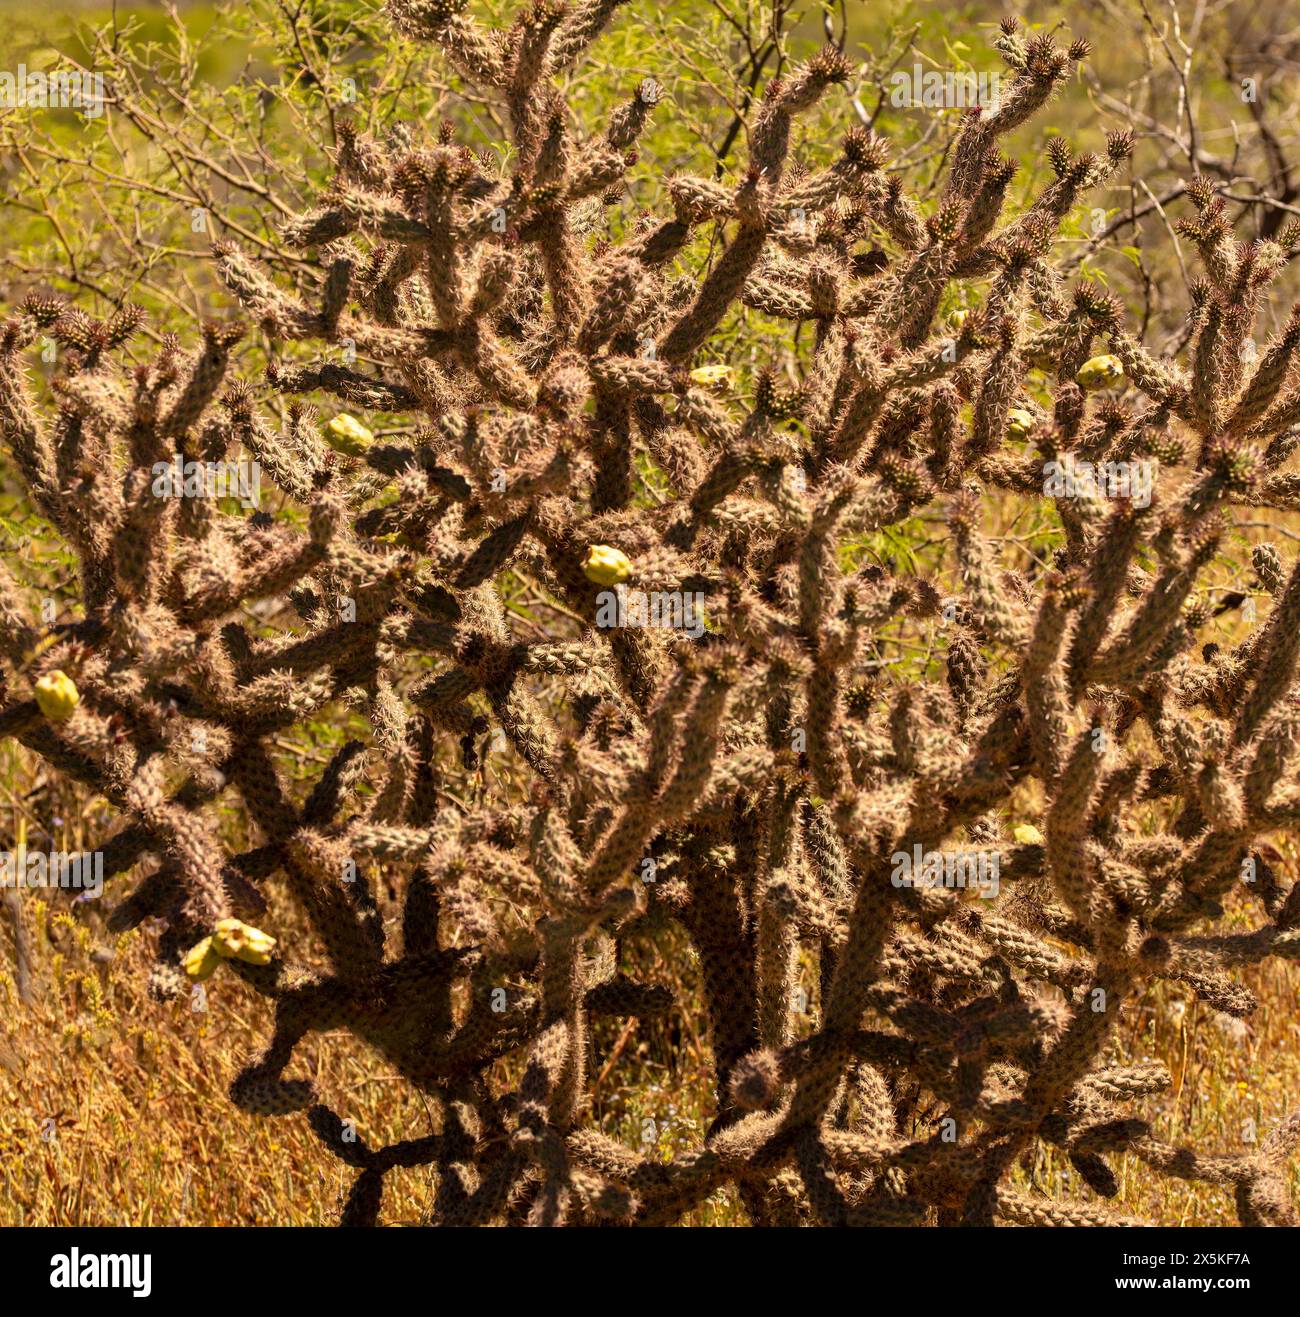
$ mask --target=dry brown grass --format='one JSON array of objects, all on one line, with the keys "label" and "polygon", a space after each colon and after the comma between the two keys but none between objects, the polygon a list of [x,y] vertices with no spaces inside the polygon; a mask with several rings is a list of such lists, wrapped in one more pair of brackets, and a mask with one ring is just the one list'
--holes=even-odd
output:
[{"label": "dry brown grass", "polygon": [[[352,1174],[316,1141],[303,1116],[256,1120],[233,1109],[226,1085],[270,1032],[268,1005],[232,975],[209,981],[206,1011],[149,1000],[146,989],[153,937],[147,927],[116,938],[102,933],[102,917],[57,895],[49,904],[29,893],[25,912],[35,935],[38,1002],[22,1008],[13,982],[11,938],[0,938],[0,1224],[75,1225],[135,1224],[320,1225],[334,1222]],[[1300,1088],[1300,1025],[1294,1011],[1300,967],[1277,962],[1243,971],[1242,981],[1260,996],[1260,1008],[1245,1025],[1229,1021],[1167,984],[1128,1006],[1115,1060],[1160,1059],[1169,1067],[1175,1085],[1145,1109],[1158,1137],[1208,1150],[1239,1151],[1252,1128],[1262,1138]],[[711,1116],[708,1046],[688,1008],[657,1024],[617,1023],[596,1038],[597,1114],[604,1129],[630,1145],[655,1146],[665,1158],[698,1142]],[[303,1054],[309,1073],[332,1106],[354,1119],[361,1137],[380,1144],[436,1130],[437,1113],[345,1033],[315,1037]],[[1157,1177],[1134,1158],[1116,1159],[1122,1190],[1114,1207],[1169,1225],[1228,1225],[1235,1219],[1229,1193],[1208,1186]],[[382,1220],[415,1224],[430,1196],[428,1169],[396,1170],[389,1176]],[[1050,1149],[1017,1173],[1021,1182],[1053,1197],[1064,1197],[1071,1170],[1066,1159]],[[690,1219],[694,1225],[742,1224],[745,1214],[729,1191],[710,1201]],[[666,955],[653,968],[655,978],[671,973]],[[684,1000],[692,1000],[694,985],[682,984]]]},{"label": "dry brown grass", "polygon": [[[28,892],[24,915],[34,936],[38,1000],[26,1008],[17,999],[10,930],[0,936],[0,1225],[319,1225],[335,1223],[353,1173],[319,1144],[301,1115],[276,1120],[251,1118],[234,1109],[225,1091],[239,1068],[263,1046],[271,1025],[270,1005],[232,975],[216,975],[206,986],[206,1010],[151,1000],[146,989],[154,937],[148,926],[117,937],[103,931],[103,915],[54,892],[48,902]],[[667,1158],[699,1141],[710,1117],[709,1053],[692,1020],[682,1018],[652,1024],[619,1021],[596,1034],[597,1113],[608,1133]],[[344,1031],[313,1037],[302,1049],[303,1068],[336,1110],[355,1121],[360,1138],[378,1146],[436,1130],[437,1112]],[[429,1171],[397,1169],[387,1179],[382,1220],[415,1225],[430,1200]],[[696,1225],[741,1220],[731,1195],[720,1195],[689,1219]],[[302,946],[306,929],[276,925],[271,931]]]}]

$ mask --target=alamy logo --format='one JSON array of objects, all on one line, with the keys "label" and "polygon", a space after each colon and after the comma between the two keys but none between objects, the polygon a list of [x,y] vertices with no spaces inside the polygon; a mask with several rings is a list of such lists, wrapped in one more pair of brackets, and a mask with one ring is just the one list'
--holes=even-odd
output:
[{"label": "alamy logo", "polygon": [[19,64],[16,73],[0,69],[0,108],[78,108],[88,119],[101,116],[104,108],[104,74],[77,70],[47,72],[28,70],[25,64]]},{"label": "alamy logo", "polygon": [[913,107],[966,109],[978,107],[994,112],[999,107],[1001,74],[994,72],[924,70],[918,62],[908,71],[900,70],[891,75],[890,104],[897,108]]},{"label": "alamy logo", "polygon": [[1043,467],[1044,480],[1043,493],[1049,497],[1073,499],[1128,498],[1136,509],[1150,507],[1154,478],[1152,463],[1145,461],[1108,461],[1095,464],[1087,461],[1077,460],[1068,455],[1062,460],[1048,460]]},{"label": "alamy logo", "polygon": [[179,454],[174,454],[171,463],[154,463],[152,493],[157,498],[238,498],[245,510],[258,507],[260,503],[260,465],[257,461],[209,462],[187,461]]},{"label": "alamy logo", "polygon": [[596,626],[601,629],[622,628],[663,628],[681,631],[692,639],[698,639],[704,632],[704,608],[706,596],[699,592],[629,590],[621,584],[614,590],[601,591],[597,596]]},{"label": "alamy logo", "polygon": [[893,867],[891,882],[894,887],[934,887],[978,889],[983,898],[997,896],[1000,865],[1000,852],[983,850],[966,852],[946,851],[926,851],[917,843],[910,852],[899,851],[890,856]]},{"label": "alamy logo", "polygon": [[83,1254],[75,1247],[67,1254],[56,1254],[51,1257],[50,1287],[55,1288],[103,1288],[130,1289],[134,1297],[148,1297],[151,1292],[151,1254]]},{"label": "alamy logo", "polygon": [[18,850],[0,852],[0,888],[44,888],[81,889],[98,897],[103,885],[103,853],[99,851],[86,853],[34,852],[20,846]]}]

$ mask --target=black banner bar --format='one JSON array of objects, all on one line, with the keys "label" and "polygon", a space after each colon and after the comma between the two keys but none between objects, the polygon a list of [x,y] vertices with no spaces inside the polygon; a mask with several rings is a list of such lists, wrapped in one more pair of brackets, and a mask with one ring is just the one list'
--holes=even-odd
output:
[{"label": "black banner bar", "polygon": [[219,1306],[238,1311],[266,1311],[290,1302],[298,1312],[319,1301],[335,1311],[355,1300],[374,1306],[425,1292],[430,1300],[475,1298],[499,1307],[514,1294],[542,1297],[549,1277],[578,1274],[592,1303],[642,1297],[656,1307],[693,1306],[714,1296],[780,1303],[781,1273],[815,1305],[817,1283],[859,1289],[863,1311],[869,1313],[884,1291],[930,1304],[938,1300],[1067,1302],[1113,1297],[1121,1306],[1157,1295],[1188,1295],[1214,1310],[1222,1300],[1293,1298],[1295,1236],[1288,1231],[1195,1228],[1095,1229],[1030,1228],[833,1231],[785,1231],[677,1229],[650,1232],[616,1229],[554,1232],[496,1229],[470,1231],[152,1228],[33,1229],[0,1231],[0,1266],[25,1300],[67,1301],[93,1307],[106,1301],[159,1302],[190,1312]]}]

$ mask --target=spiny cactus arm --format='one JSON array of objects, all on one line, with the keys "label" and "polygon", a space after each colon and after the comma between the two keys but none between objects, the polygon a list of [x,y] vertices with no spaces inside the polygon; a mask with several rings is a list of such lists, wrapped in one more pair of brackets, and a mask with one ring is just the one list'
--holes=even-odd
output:
[{"label": "spiny cactus arm", "polygon": [[259,322],[271,333],[293,338],[308,337],[322,327],[320,318],[301,302],[278,289],[272,281],[254,266],[236,244],[224,240],[213,245],[216,273],[231,294],[256,316]]},{"label": "spiny cactus arm", "polygon": [[215,396],[225,376],[231,350],[243,335],[243,328],[238,325],[226,325],[210,322],[203,325],[203,347],[193,362],[191,371],[179,395],[159,424],[159,436],[164,441],[178,441],[184,438],[199,419]]},{"label": "spiny cactus arm", "polygon": [[501,86],[505,75],[503,56],[498,34],[485,29],[474,19],[465,14],[466,0],[388,0],[387,9],[399,31],[411,36],[435,41],[459,70],[472,81],[487,87]]},{"label": "spiny cactus arm", "polygon": [[1121,685],[1134,680],[1161,654],[1161,648],[1179,621],[1180,613],[1200,571],[1213,559],[1219,543],[1217,534],[1202,534],[1196,538],[1185,553],[1167,564],[1148,594],[1142,601],[1125,632],[1101,652],[1096,654],[1087,668],[1085,681]]},{"label": "spiny cactus arm", "polygon": [[1239,743],[1248,739],[1261,724],[1266,714],[1276,703],[1290,682],[1300,651],[1300,637],[1296,636],[1297,624],[1300,619],[1300,561],[1293,570],[1285,590],[1277,600],[1258,657],[1257,676],[1241,704],[1234,728],[1234,739]]},{"label": "spiny cactus arm", "polygon": [[1069,1226],[1141,1226],[1146,1222],[1085,1205],[1073,1204],[1065,1206],[1048,1199],[1034,1197],[999,1186],[996,1192],[995,1216],[1011,1225],[1036,1227]]},{"label": "spiny cactus arm", "polygon": [[349,894],[349,886],[364,887],[364,881],[358,873],[353,884],[345,884],[350,857],[342,843],[328,840],[319,833],[299,826],[298,817],[283,792],[277,772],[263,745],[255,741],[244,741],[230,761],[231,778],[243,796],[251,817],[264,831],[271,842],[282,847],[283,863],[292,891],[324,943],[339,978],[350,982],[366,977],[378,968],[383,952],[382,926],[373,912]]},{"label": "spiny cactus arm", "polygon": [[48,434],[35,410],[27,383],[25,370],[19,354],[34,339],[35,327],[11,318],[0,326],[0,436],[42,513],[57,525],[62,524],[58,503],[59,485],[54,451]]},{"label": "spiny cactus arm", "polygon": [[267,382],[278,391],[293,393],[328,392],[354,406],[374,411],[403,412],[418,408],[419,397],[410,389],[331,362],[323,362],[317,365],[289,370],[274,364],[268,367]]}]

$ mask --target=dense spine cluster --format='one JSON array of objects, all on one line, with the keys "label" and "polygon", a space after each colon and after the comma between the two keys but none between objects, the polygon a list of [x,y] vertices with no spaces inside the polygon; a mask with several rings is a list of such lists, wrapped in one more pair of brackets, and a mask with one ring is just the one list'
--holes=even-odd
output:
[{"label": "dense spine cluster", "polygon": [[[146,366],[117,366],[140,316],[99,321],[35,298],[0,330],[0,431],[36,509],[78,556],[82,616],[44,627],[9,572],[0,580],[1,730],[117,807],[123,822],[103,844],[106,875],[141,874],[111,915],[116,929],[162,918],[156,989],[227,968],[275,1002],[274,1036],[231,1086],[239,1107],[265,1116],[306,1110],[316,1135],[358,1172],[343,1220],[375,1222],[389,1168],[434,1166],[429,1223],[670,1224],[731,1183],[755,1224],[1087,1224],[1114,1219],[1090,1201],[1056,1202],[1011,1189],[1008,1171],[1036,1141],[1060,1147],[1095,1196],[1114,1197],[1116,1154],[1231,1189],[1244,1224],[1295,1224],[1285,1184],[1300,1113],[1242,1154],[1210,1155],[1163,1143],[1126,1106],[1169,1086],[1161,1065],[1115,1066],[1106,1053],[1123,1002],[1151,981],[1172,980],[1232,1016],[1254,1009],[1233,968],[1300,952],[1300,896],[1258,854],[1259,838],[1300,819],[1296,773],[1300,568],[1261,544],[1253,568],[1272,610],[1236,647],[1196,646],[1211,611],[1194,593],[1239,508],[1300,507],[1296,477],[1281,470],[1300,436],[1299,314],[1252,364],[1242,351],[1289,241],[1236,244],[1210,185],[1195,178],[1184,232],[1201,252],[1184,365],[1149,355],[1096,285],[1062,288],[1051,254],[1060,222],[1131,153],[1123,133],[1096,156],[1051,143],[1052,180],[1023,213],[1002,215],[1015,165],[997,150],[1087,54],[1005,23],[997,45],[1010,70],[998,108],[966,113],[942,190],[922,206],[890,171],[887,143],[855,126],[831,166],[812,172],[790,157],[794,121],[847,73],[833,47],[766,87],[748,122],[748,160],[733,179],[672,178],[670,216],[610,225],[634,146],[662,91],[643,81],[596,139],[579,140],[559,86],[614,15],[619,0],[537,5],[500,33],[480,27],[455,0],[389,0],[401,31],[438,44],[458,73],[504,107],[513,140],[508,170],[439,135],[378,141],[342,126],[333,185],[285,234],[320,262],[320,303],[287,293],[231,243],[215,251],[221,280],[275,341],[320,344],[315,363],[276,364],[267,383],[290,400],[275,424],[249,385],[226,378],[238,330],[212,323],[192,353],[170,339]],[[593,1017],[663,1015],[672,994],[626,974],[626,949],[673,924],[693,946],[716,1077],[716,1115],[701,1145],[665,1163],[619,1143],[588,1121]],[[292,1064],[309,1033],[340,1028],[368,1044],[438,1107],[438,1133],[379,1149],[355,1141]],[[1058,496],[1063,543],[1053,563],[1013,570],[981,525],[994,497],[1043,497],[1043,466],[1161,461],[1151,499]],[[814,331],[799,388],[761,371],[745,399],[703,351],[738,307]],[[157,497],[151,472],[174,456],[214,464],[243,451],[305,516],[227,515],[213,499]],[[928,508],[945,513],[957,592],[902,568],[848,566],[844,546]],[[333,713],[364,715],[369,735],[345,742],[300,802],[273,750],[285,728]],[[599,625],[604,569],[638,591],[705,596],[705,632]],[[895,856],[997,852],[1002,896],[892,881]],[[943,671],[890,683],[875,646],[901,625],[936,628]],[[466,801],[440,789],[499,740],[520,766],[515,795]],[[541,583],[570,626],[522,629],[498,587],[513,570]],[[285,897],[305,912],[328,966],[313,971],[268,936]],[[32,402],[22,354],[43,334],[61,347],[50,416]],[[368,861],[401,873],[401,947],[388,946]],[[1223,901],[1248,873],[1256,930],[1222,932]],[[232,854],[217,820],[222,803],[238,802],[256,836]],[[954,280],[983,290],[981,303],[949,324],[939,314]],[[692,237],[711,226],[718,246],[698,278],[682,274]],[[1039,800],[1042,828],[1011,836],[1012,800]],[[322,426],[305,394],[334,398],[350,414]],[[356,413],[398,417],[384,440]]]}]

